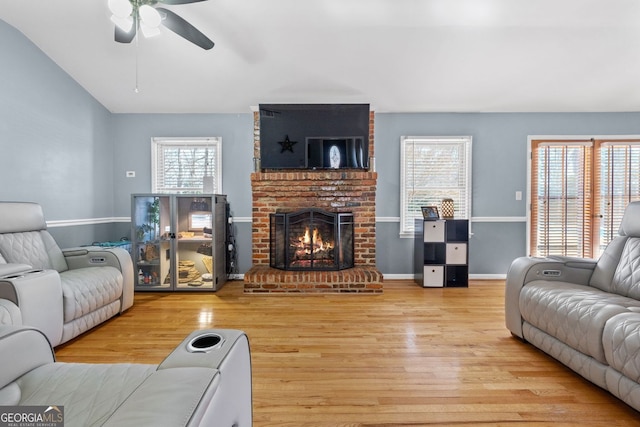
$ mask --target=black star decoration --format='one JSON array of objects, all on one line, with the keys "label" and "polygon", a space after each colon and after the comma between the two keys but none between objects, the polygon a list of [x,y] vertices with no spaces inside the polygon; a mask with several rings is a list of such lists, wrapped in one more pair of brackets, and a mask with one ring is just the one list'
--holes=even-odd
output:
[{"label": "black star decoration", "polygon": [[281,153],[285,152],[283,151],[288,151],[293,152],[293,145],[297,143],[297,141],[290,141],[290,140],[287,134],[284,141],[280,141],[278,142],[281,146]]}]

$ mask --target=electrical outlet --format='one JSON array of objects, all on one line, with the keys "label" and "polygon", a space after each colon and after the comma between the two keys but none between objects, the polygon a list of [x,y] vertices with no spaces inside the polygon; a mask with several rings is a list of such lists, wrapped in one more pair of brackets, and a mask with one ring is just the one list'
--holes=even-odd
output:
[{"label": "electrical outlet", "polygon": [[136,172],[134,171],[126,171],[126,177],[129,178],[134,178],[136,176]]}]

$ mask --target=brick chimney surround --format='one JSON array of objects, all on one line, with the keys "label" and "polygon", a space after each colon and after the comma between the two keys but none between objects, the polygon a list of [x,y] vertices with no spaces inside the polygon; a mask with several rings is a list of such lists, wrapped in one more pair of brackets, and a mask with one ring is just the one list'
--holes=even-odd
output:
[{"label": "brick chimney surround", "polygon": [[[376,242],[375,215],[377,172],[351,169],[336,170],[262,170],[251,174],[252,196],[252,268],[244,274],[244,293],[361,293],[374,294],[383,292],[383,275],[376,269]],[[278,211],[293,211],[311,207],[333,212],[353,212],[355,221],[354,268],[337,271],[284,271],[269,267],[269,215]],[[254,158],[260,158],[260,121],[259,112],[254,112]],[[374,156],[374,112],[370,112],[369,125],[369,156]]]}]

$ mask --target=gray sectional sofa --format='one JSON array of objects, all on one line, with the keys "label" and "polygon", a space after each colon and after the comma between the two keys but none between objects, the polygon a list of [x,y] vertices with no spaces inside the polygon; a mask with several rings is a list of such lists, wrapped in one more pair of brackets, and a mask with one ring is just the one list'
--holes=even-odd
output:
[{"label": "gray sectional sofa", "polygon": [[505,314],[506,326],[513,334],[540,349],[595,384],[607,390],[635,409],[640,411],[640,202],[632,202],[627,207],[619,229],[619,235],[614,238],[598,260],[562,257],[535,258],[527,257],[518,258],[512,264],[507,275],[505,295]]},{"label": "gray sectional sofa", "polygon": [[134,273],[130,253],[120,248],[82,247],[61,250],[48,231],[43,212],[40,204],[21,202],[0,202],[0,324],[22,325],[36,327],[45,334],[54,347],[79,335],[131,307],[134,299]]}]

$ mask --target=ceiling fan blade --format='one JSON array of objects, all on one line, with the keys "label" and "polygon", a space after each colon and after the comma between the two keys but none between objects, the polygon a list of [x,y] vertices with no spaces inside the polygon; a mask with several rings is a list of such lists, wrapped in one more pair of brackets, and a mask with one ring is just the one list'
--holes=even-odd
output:
[{"label": "ceiling fan blade", "polygon": [[203,1],[207,1],[205,0],[157,0],[159,4],[160,3],[171,5],[176,5],[194,3]]},{"label": "ceiling fan blade", "polygon": [[137,20],[134,16],[133,20],[133,24],[131,28],[128,32],[122,29],[117,25],[115,25],[115,41],[121,43],[130,43],[136,35],[137,24]]},{"label": "ceiling fan blade", "polygon": [[210,49],[214,46],[214,42],[212,41],[188,22],[173,12],[165,8],[157,7],[156,9],[167,15],[163,22],[163,25],[175,33],[189,41],[206,50]]}]

